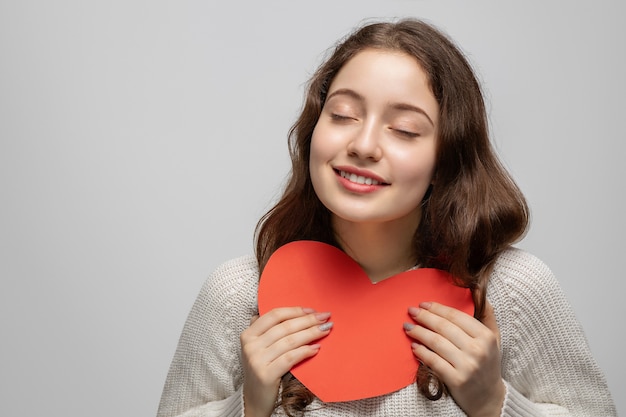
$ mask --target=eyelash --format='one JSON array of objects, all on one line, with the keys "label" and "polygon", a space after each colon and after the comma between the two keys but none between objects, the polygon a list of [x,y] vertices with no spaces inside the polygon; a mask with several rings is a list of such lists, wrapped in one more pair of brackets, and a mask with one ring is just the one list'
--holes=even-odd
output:
[{"label": "eyelash", "polygon": [[396,132],[402,136],[409,138],[415,138],[419,136],[419,133],[411,132],[402,130],[394,129],[395,133]]},{"label": "eyelash", "polygon": [[352,120],[354,118],[347,116],[342,115],[334,113],[333,113],[332,112],[331,117],[333,120],[342,121]]},{"label": "eyelash", "polygon": [[[419,135],[421,134],[417,133],[403,130],[399,129],[395,129],[391,128],[391,130],[392,130],[401,136],[411,139],[421,136]],[[354,120],[354,118],[352,117],[339,114],[335,113],[331,113],[331,119],[337,121],[347,121]]]}]

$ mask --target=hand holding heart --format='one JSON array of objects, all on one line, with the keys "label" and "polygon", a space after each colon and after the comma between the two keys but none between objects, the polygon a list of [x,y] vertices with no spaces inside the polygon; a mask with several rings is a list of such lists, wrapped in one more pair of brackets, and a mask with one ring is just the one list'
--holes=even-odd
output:
[{"label": "hand holding heart", "polygon": [[[495,321],[492,313],[486,327],[473,317],[474,308],[470,289],[454,286],[448,272],[425,268],[402,273],[375,284],[371,283],[359,265],[337,248],[317,242],[300,241],[288,244],[278,249],[267,263],[260,279],[258,299],[261,316],[242,335],[245,376],[244,393],[247,415],[253,404],[259,404],[260,415],[268,415],[275,403],[281,376],[289,371],[321,400],[328,402],[357,400],[387,394],[401,389],[414,382],[419,360],[429,366],[444,382],[459,405],[468,412],[483,413],[483,405],[501,404],[504,392],[500,376],[500,360]],[[299,307],[283,307],[286,305],[310,307],[332,314],[335,325],[331,332],[318,326],[328,320],[330,316]],[[403,332],[402,323],[412,320],[418,325],[406,324]]]},{"label": "hand holding heart", "polygon": [[[319,349],[319,345],[310,343],[323,337],[329,333],[331,324],[326,322],[330,315],[326,313],[316,313],[311,310],[298,307],[277,308],[260,317],[254,317],[250,326],[241,335],[241,341],[244,371],[244,391],[245,413],[246,417],[261,416],[269,416],[274,408],[281,377],[295,365],[303,360],[316,354]],[[328,324],[322,327],[324,323]]]},{"label": "hand holding heart", "polygon": [[505,394],[505,389],[501,376],[501,357],[499,345],[499,333],[492,306],[488,303],[485,316],[482,323],[471,316],[452,308],[436,303],[422,303],[419,308],[410,308],[409,313],[416,324],[408,323],[404,325],[408,336],[416,340],[412,345],[413,352],[420,361],[431,368],[446,385],[451,395],[462,409],[470,416],[499,416]]},{"label": "hand holding heart", "polygon": [[[477,416],[499,415],[505,391],[500,374],[499,334],[492,308],[489,304],[483,324],[461,311],[435,303],[422,303],[419,308],[411,307],[408,312],[418,325],[405,324],[406,333],[417,341],[412,344],[413,353],[439,376],[447,386],[453,398],[468,415]],[[310,310],[297,307],[275,309],[259,318],[254,318],[252,324],[241,336],[245,372],[244,393],[247,417],[270,415],[276,400],[281,376],[298,363],[316,354],[319,349],[319,344],[308,344],[329,334],[330,327],[319,327],[329,319],[330,313],[316,313]]]}]

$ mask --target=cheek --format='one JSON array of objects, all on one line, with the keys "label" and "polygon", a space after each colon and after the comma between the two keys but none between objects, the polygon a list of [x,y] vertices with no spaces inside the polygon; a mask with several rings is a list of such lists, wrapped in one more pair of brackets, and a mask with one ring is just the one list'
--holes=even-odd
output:
[{"label": "cheek", "polygon": [[334,150],[333,141],[329,134],[328,129],[326,129],[318,123],[313,131],[310,148],[310,162],[311,168],[316,163],[322,163],[328,161],[332,157]]},{"label": "cheek", "polygon": [[320,140],[320,129],[316,126],[313,132],[311,141],[310,145],[309,168],[311,178],[314,188],[319,184],[319,178],[321,166],[324,162],[326,158],[326,153],[323,145],[323,141]]},{"label": "cheek", "polygon": [[319,158],[320,151],[319,146],[319,142],[317,132],[317,127],[313,132],[310,144],[310,148],[309,165],[311,172],[315,168],[315,164],[316,162]]},{"label": "cheek", "polygon": [[398,168],[395,171],[399,177],[396,178],[414,184],[430,184],[433,180],[435,164],[435,154],[433,149],[424,149],[420,152],[409,152],[397,155],[394,166]]}]

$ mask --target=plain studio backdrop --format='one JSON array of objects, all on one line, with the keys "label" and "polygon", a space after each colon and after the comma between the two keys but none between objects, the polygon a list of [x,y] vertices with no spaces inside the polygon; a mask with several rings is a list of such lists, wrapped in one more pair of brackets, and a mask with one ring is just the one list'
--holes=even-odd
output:
[{"label": "plain studio backdrop", "polygon": [[7,0],[0,2],[0,415],[153,416],[184,321],[206,276],[222,261],[251,252],[254,224],[277,197],[289,167],[285,135],[300,109],[304,84],[332,44],[366,19],[411,16],[426,19],[448,32],[466,52],[484,85],[495,146],[527,197],[532,210],[532,229],[519,246],[541,257],[555,272],[587,333],[592,350],[604,371],[621,414],[626,414],[624,338],[624,213],[624,135],[626,84],[624,4],[617,1],[351,1],[280,2],[151,1]]}]

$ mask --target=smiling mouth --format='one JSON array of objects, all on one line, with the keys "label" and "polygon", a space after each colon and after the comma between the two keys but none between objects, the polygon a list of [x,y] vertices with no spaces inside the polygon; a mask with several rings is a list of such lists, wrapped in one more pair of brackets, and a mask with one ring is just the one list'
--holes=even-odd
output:
[{"label": "smiling mouth", "polygon": [[335,170],[341,177],[346,179],[351,182],[358,184],[371,185],[389,185],[379,181],[375,179],[363,176],[358,175],[344,171],[340,170]]}]

